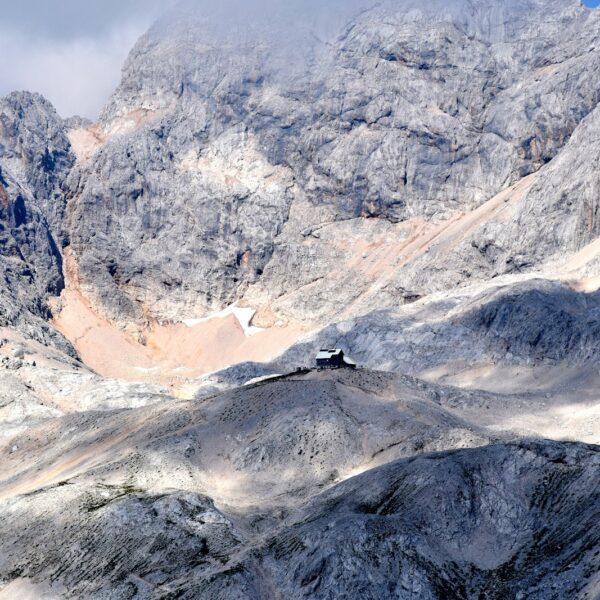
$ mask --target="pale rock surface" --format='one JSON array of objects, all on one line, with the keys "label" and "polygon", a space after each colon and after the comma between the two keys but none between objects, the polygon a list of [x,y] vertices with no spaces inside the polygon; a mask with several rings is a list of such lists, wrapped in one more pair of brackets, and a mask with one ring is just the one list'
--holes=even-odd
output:
[{"label": "pale rock surface", "polygon": [[[73,415],[45,430],[35,427],[25,436],[16,437],[17,450],[3,453],[3,500],[0,510],[0,572],[5,582],[53,582],[63,598],[160,598],[175,594],[185,598],[272,597],[300,598],[369,597],[479,598],[482,591],[493,597],[560,598],[565,591],[573,598],[591,598],[598,585],[597,528],[598,496],[595,484],[600,463],[596,446],[544,441],[494,442],[494,435],[457,417],[464,408],[482,401],[503,404],[506,398],[467,393],[385,373],[362,371],[303,375],[243,388],[207,400],[157,404],[143,409]],[[60,434],[64,430],[79,432],[76,440]]]},{"label": "pale rock surface", "polygon": [[[19,91],[0,100],[0,598],[192,599],[337,598],[594,600],[600,597],[598,455],[600,440],[600,249],[598,223],[600,15],[574,0],[404,0],[329,2],[317,27],[286,5],[264,13],[254,4],[225,1],[200,16],[187,1],[154,25],[132,49],[119,86],[95,124],[77,117],[62,119],[42,96]],[[340,346],[366,368],[336,372],[306,370],[321,346]]]},{"label": "pale rock surface", "polygon": [[[315,316],[325,321],[337,303],[352,301],[378,280],[381,273],[359,273],[354,292],[330,267],[348,261],[347,228],[334,225],[350,218],[355,237],[362,228],[384,235],[410,236],[412,221],[442,222],[477,207],[553,159],[597,103],[597,13],[565,0],[546,2],[444,2],[423,9],[422,3],[388,2],[359,14],[320,42],[299,26],[285,44],[282,40],[291,29],[285,12],[242,36],[238,24],[227,29],[219,26],[220,11],[202,18],[183,12],[157,24],[139,41],[126,63],[122,83],[105,109],[98,127],[103,142],[92,161],[83,161],[70,177],[73,192],[71,244],[88,293],[114,320],[181,319],[227,307],[253,286],[248,298],[260,309],[257,323],[273,324],[268,308],[283,294],[298,293],[291,303],[275,308],[286,318]],[[539,264],[563,248],[537,244],[534,214],[514,220],[530,236],[516,258],[496,257],[488,243],[485,251],[495,263],[481,268],[458,248],[455,265],[444,258],[400,261],[383,299],[386,305],[475,277]],[[486,230],[464,243],[476,254]],[[297,56],[294,69],[284,69],[292,49]],[[399,221],[408,223],[404,229],[384,229]],[[537,211],[547,202],[541,193]],[[391,247],[392,262],[400,252]],[[521,255],[536,252],[530,261]]]}]

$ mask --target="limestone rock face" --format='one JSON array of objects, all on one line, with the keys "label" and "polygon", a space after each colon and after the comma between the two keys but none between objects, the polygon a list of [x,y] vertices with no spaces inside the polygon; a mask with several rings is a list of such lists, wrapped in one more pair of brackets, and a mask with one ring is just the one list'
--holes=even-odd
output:
[{"label": "limestone rock face", "polygon": [[[102,114],[97,130],[102,143],[93,161],[74,169],[71,244],[81,268],[83,282],[113,319],[175,318],[221,308],[247,294],[250,302],[269,303],[323,279],[334,279],[330,290],[325,280],[312,286],[321,297],[346,298],[351,291],[335,278],[324,278],[344,246],[337,237],[325,246],[311,241],[306,234],[327,223],[374,218],[391,224],[417,218],[436,223],[475,208],[554,158],[598,101],[598,14],[566,0],[547,2],[463,2],[422,4],[405,0],[347,13],[345,23],[316,38],[304,24],[293,29],[285,11],[264,23],[239,24],[250,16],[244,11],[226,28],[219,22],[222,12],[200,18],[192,11],[175,12],[157,24],[137,43],[124,68],[123,80]],[[410,266],[400,274],[394,291],[426,291],[434,285],[416,281]],[[308,317],[318,311],[307,292],[280,312]],[[528,238],[527,249],[546,259],[551,251]],[[448,286],[464,280],[464,269],[434,265],[457,273]],[[373,282],[357,280],[359,290]]]},{"label": "limestone rock face", "polygon": [[[2,185],[6,199],[4,256],[23,255],[21,274],[9,269],[5,278],[13,296],[32,281],[40,293],[23,295],[35,311],[46,316],[45,295],[59,293],[64,283],[61,250],[69,245],[77,270],[77,284],[101,311],[121,326],[201,316],[242,300],[257,309],[257,325],[292,319],[327,325],[342,303],[347,318],[366,313],[374,303],[388,308],[475,280],[532,270],[584,248],[596,235],[598,92],[598,14],[570,1],[534,2],[421,3],[404,0],[379,4],[349,3],[344,10],[333,6],[319,29],[282,8],[263,20],[251,5],[226,19],[227,5],[201,15],[185,3],[153,26],[130,53],[121,82],[95,126],[79,118],[61,120],[42,97],[15,93],[2,101]],[[465,226],[449,240],[444,233],[465,212]],[[589,260],[579,270],[593,276],[598,268]],[[514,189],[501,211],[495,198]]]},{"label": "limestone rock face", "polygon": [[[151,27],[131,51],[118,86],[96,124],[77,117],[61,118],[41,96],[20,91],[0,99],[0,600],[29,597],[162,599],[365,598],[592,600],[600,590],[598,467],[599,422],[600,294],[600,143],[600,13],[571,0],[328,0],[320,13],[280,2],[224,0],[198,12],[198,0],[185,0]],[[356,370],[311,370],[317,348],[341,347],[360,364]]]},{"label": "limestone rock face", "polygon": [[60,119],[51,105],[38,94],[14,93],[0,100],[0,270],[2,281],[0,288],[1,325],[21,325],[33,339],[46,340],[52,338],[66,350],[69,344],[37,317],[49,319],[48,298],[59,294],[64,285],[61,248],[67,237],[67,224],[65,215],[68,193],[65,180],[75,160]]},{"label": "limestone rock face", "polygon": [[560,261],[581,250],[596,240],[600,232],[598,199],[600,195],[600,176],[597,168],[600,158],[600,147],[597,140],[600,129],[600,110],[597,106],[594,111],[584,119],[558,157],[544,169],[543,175],[531,189],[512,222],[502,227],[491,224],[479,234],[480,239],[495,237],[499,252],[493,263],[497,271],[509,271],[516,261],[510,257],[517,257],[520,262],[529,267],[553,260]]},{"label": "limestone rock face", "polygon": [[51,228],[60,245],[64,238],[66,227],[64,216],[65,208],[65,198],[64,179],[74,163],[74,158],[60,118],[50,103],[38,94],[21,92],[11,94],[1,100],[1,114],[2,156],[3,170],[31,195],[36,205]]}]

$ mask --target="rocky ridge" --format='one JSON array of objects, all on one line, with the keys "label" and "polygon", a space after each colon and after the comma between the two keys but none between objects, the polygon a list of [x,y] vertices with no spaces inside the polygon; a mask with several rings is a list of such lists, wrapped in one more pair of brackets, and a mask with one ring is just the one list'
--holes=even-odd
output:
[{"label": "rocky ridge", "polygon": [[[600,509],[595,482],[599,466],[597,447],[574,443],[522,440],[492,443],[450,415],[469,401],[463,392],[438,389],[387,374],[367,373],[312,378],[299,388],[302,379],[263,384],[190,405],[171,403],[131,411],[70,417],[68,425],[80,429],[80,440],[42,439],[33,430],[10,458],[7,466],[29,455],[27,444],[39,445],[37,469],[20,471],[21,487],[38,471],[55,474],[44,486],[16,496],[9,493],[15,481],[2,485],[10,495],[0,510],[3,552],[0,568],[9,593],[35,586],[59,597],[195,598],[336,597],[463,598],[520,596],[536,598],[595,598],[598,582],[597,534],[593,525]],[[362,436],[353,430],[367,402],[372,415],[373,401],[382,402],[382,419],[365,422]],[[364,451],[384,464],[346,480]],[[401,427],[409,426],[416,438],[397,428],[385,413],[396,410],[414,414]],[[259,481],[272,479],[282,458],[288,476],[263,487]],[[296,410],[307,411],[308,420],[298,438]],[[312,395],[316,413],[294,389]],[[393,435],[386,441],[377,432],[382,425]],[[347,395],[348,386],[360,388],[362,396]],[[220,498],[216,505],[206,493],[207,488]],[[319,385],[324,396],[316,396],[310,385]],[[454,407],[439,407],[454,395]],[[389,447],[385,457],[376,446],[382,443]],[[286,453],[272,445],[292,444]],[[323,428],[336,426],[341,437]],[[80,559],[91,552],[94,561]],[[351,442],[362,438],[363,448]],[[84,458],[93,449],[94,460]],[[394,443],[393,434],[405,441]]]},{"label": "rocky ridge", "polygon": [[[597,398],[600,298],[598,226],[598,13],[569,0],[385,1],[330,5],[317,27],[285,4],[264,15],[255,5],[230,2],[199,15],[192,2],[183,2],[141,37],[125,64],[121,83],[95,124],[79,118],[62,119],[42,96],[19,91],[0,100],[0,545],[0,598],[415,598],[521,598],[594,600],[600,597],[597,482],[600,405]],[[365,367],[354,372],[289,371],[312,364],[315,347],[340,345]],[[96,374],[82,363],[93,355]]]},{"label": "rocky ridge", "polygon": [[[272,27],[239,37],[237,26],[225,31],[214,21],[175,14],[149,31],[138,43],[125,66],[123,80],[98,123],[100,139],[107,139],[93,158],[70,176],[74,192],[71,244],[87,286],[102,308],[114,319],[177,319],[220,309],[245,296],[266,323],[270,306],[281,318],[326,319],[333,304],[365,293],[378,277],[353,270],[353,286],[328,275],[332,261],[346,263],[354,258],[337,240],[346,234],[345,221],[368,235],[406,236],[421,222],[446,222],[478,207],[530,173],[548,170],[518,203],[515,225],[530,236],[520,244],[518,235],[491,219],[464,241],[449,258],[411,257],[394,269],[393,287],[383,302],[393,305],[401,288],[410,296],[455,286],[470,278],[536,268],[559,252],[579,250],[594,235],[580,236],[583,223],[544,244],[534,225],[540,221],[528,206],[546,207],[544,185],[554,186],[552,172],[569,168],[558,163],[543,167],[561,151],[579,124],[592,131],[599,89],[595,86],[597,13],[561,0],[546,3],[475,4],[455,2],[448,9],[390,2],[361,13],[326,44],[296,33],[292,40],[300,58],[295,69],[280,69],[289,46],[279,44],[286,21],[275,19]],[[330,298],[321,316],[309,297]],[[585,186],[593,196],[593,184],[586,168]],[[318,235],[327,226],[331,236]],[[441,268],[448,274],[438,283]],[[508,14],[515,25],[507,28]]]},{"label": "rocky ridge", "polygon": [[47,301],[49,297],[59,295],[64,286],[61,248],[66,238],[65,210],[68,196],[66,178],[75,161],[61,121],[51,104],[40,96],[26,93],[14,93],[0,100],[0,257],[3,283],[0,298],[2,308],[1,326],[20,326],[31,338],[47,342],[51,340],[67,352],[75,353],[69,344],[45,323],[50,317]]}]

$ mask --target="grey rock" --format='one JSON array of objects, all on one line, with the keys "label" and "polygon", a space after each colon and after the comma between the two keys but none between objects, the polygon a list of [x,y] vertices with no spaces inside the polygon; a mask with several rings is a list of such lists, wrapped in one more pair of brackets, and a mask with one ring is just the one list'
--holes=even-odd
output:
[{"label": "grey rock", "polygon": [[[200,16],[183,3],[139,40],[124,68],[122,81],[95,125],[76,117],[62,120],[42,97],[18,92],[0,100],[0,317],[3,338],[0,384],[0,595],[75,598],[468,598],[590,599],[598,592],[598,447],[541,438],[598,440],[597,366],[600,346],[600,296],[566,284],[562,263],[598,238],[599,13],[570,0],[396,1],[350,3],[317,30],[284,7],[268,15],[227,2]],[[162,387],[104,379],[78,365],[73,347],[50,326],[50,299],[64,289],[66,274],[97,312],[125,328],[206,315],[240,300],[259,310],[254,325],[298,319],[315,329],[271,364],[243,363],[203,378],[193,400],[178,400]],[[351,371],[294,373],[251,383],[311,363],[317,347],[340,346],[367,368]],[[483,370],[536,375],[527,389],[476,380]],[[473,213],[516,184],[524,193],[506,201],[507,210]],[[600,260],[592,250],[572,278],[599,275]],[[460,369],[477,373],[463,388],[442,384],[444,370],[457,380]],[[65,274],[63,252],[69,247],[73,271]],[[83,141],[91,146],[76,158],[74,151]]]},{"label": "grey rock", "polygon": [[600,348],[600,295],[577,292],[560,283],[532,279],[519,282],[489,285],[482,289],[470,289],[441,298],[427,299],[402,309],[377,310],[352,320],[332,324],[318,331],[289,349],[274,363],[279,366],[301,362],[312,364],[317,348],[334,344],[342,348],[362,365],[407,373],[419,373],[428,369],[463,361],[467,364],[575,365],[590,364],[598,360]]},{"label": "grey rock", "polygon": [[[90,293],[114,320],[174,319],[222,308],[242,296],[250,285],[265,302],[274,302],[282,290],[301,294],[291,310],[321,318],[308,290],[329,272],[337,250],[317,244],[307,247],[303,233],[333,220],[374,218],[395,222],[420,216],[437,222],[460,210],[470,210],[554,158],[597,103],[597,13],[568,1],[434,4],[428,8],[410,1],[385,3],[357,15],[321,42],[299,29],[290,42],[299,53],[298,68],[285,72],[288,45],[279,43],[289,30],[278,18],[241,36],[235,26],[224,32],[215,19],[174,14],[154,26],[137,44],[125,66],[123,80],[100,118],[100,129],[106,140],[92,163],[74,170],[70,179],[74,197],[71,243]],[[388,294],[390,304],[398,291],[409,295],[427,293],[435,283],[415,281],[421,269],[408,267]],[[330,298],[325,313],[339,297],[347,300],[350,286],[324,285],[320,297]],[[461,284],[466,277],[459,266],[447,265],[450,274],[439,286]]]},{"label": "grey rock", "polygon": [[480,598],[483,592],[497,597],[513,597],[520,592],[533,599],[586,598],[593,588],[599,559],[591,549],[600,543],[590,524],[599,506],[598,494],[589,485],[599,465],[596,447],[540,442],[521,442],[399,461],[344,483],[316,499],[299,522],[273,536],[266,564],[286,582],[279,589],[289,597],[329,598],[333,597],[406,598]]},{"label": "grey rock", "polygon": [[66,176],[75,162],[60,119],[51,105],[38,94],[14,93],[0,100],[0,242],[0,275],[2,282],[0,289],[0,323],[4,326],[17,324],[22,331],[28,331],[33,338],[45,343],[53,342],[65,351],[75,354],[70,344],[43,321],[51,316],[46,300],[60,292],[64,285],[62,266],[61,246],[67,237],[65,212],[68,194],[65,185]]},{"label": "grey rock", "polygon": [[62,120],[65,129],[67,130],[85,128],[93,126],[93,123],[90,119],[76,115]]},{"label": "grey rock", "polygon": [[510,598],[521,592],[534,599],[587,598],[596,583],[598,534],[595,524],[600,503],[596,487],[599,460],[597,447],[555,442],[521,441],[398,460],[332,487],[299,510],[289,512],[229,514],[202,494],[173,490],[154,493],[131,483],[89,483],[73,480],[3,502],[0,512],[0,572],[3,583],[52,580],[65,590],[61,597],[118,598],[157,598],[172,592],[183,598],[263,598],[265,592],[290,598],[390,598],[479,598],[483,591]]}]

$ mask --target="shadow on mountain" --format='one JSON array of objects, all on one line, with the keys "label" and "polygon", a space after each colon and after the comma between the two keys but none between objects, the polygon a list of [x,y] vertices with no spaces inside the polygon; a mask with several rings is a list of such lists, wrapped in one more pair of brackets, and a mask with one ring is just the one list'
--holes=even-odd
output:
[{"label": "shadow on mountain", "polygon": [[459,322],[485,340],[491,354],[496,355],[509,352],[515,357],[533,361],[567,361],[583,362],[597,359],[600,353],[600,292],[588,293],[578,292],[558,284],[538,280],[506,289],[502,288],[489,300],[466,313]]},{"label": "shadow on mountain", "polygon": [[254,516],[230,518],[202,494],[173,490],[159,494],[128,486],[69,483],[11,500],[0,508],[0,572],[3,580],[50,578],[67,586],[71,594],[94,598],[236,598],[252,600],[267,597],[303,598],[438,599],[498,600],[502,598],[575,599],[592,598],[600,582],[600,533],[595,526],[600,516],[600,494],[597,483],[600,447],[526,439],[519,442],[430,454],[398,460],[338,484],[283,521],[273,519],[270,531],[258,533],[253,528]]},{"label": "shadow on mountain", "polygon": [[559,283],[541,279],[489,289],[473,297],[456,296],[395,310],[378,310],[353,320],[328,326],[308,340],[294,346],[284,354],[278,363],[309,363],[319,340],[334,343],[348,351],[362,364],[372,367],[415,374],[440,366],[461,362],[465,365],[489,364],[498,365],[556,365],[559,361],[571,365],[584,365],[596,360],[600,353],[600,292],[588,293],[577,292]]}]

